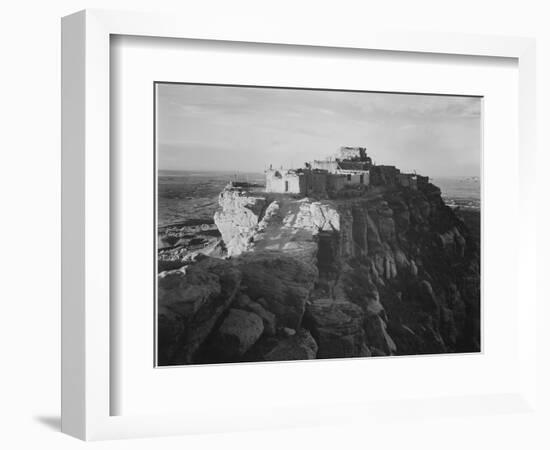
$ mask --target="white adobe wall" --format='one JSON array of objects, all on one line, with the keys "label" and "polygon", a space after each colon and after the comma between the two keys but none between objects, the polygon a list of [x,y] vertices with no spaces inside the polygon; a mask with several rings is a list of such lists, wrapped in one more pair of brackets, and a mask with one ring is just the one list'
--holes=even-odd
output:
[{"label": "white adobe wall", "polygon": [[[300,176],[293,173],[289,173],[285,171],[281,170],[275,170],[271,171],[266,171],[266,192],[281,193],[291,193],[298,194],[301,192],[300,187]],[[278,173],[282,176],[279,177],[274,174]]]},{"label": "white adobe wall", "polygon": [[266,172],[266,192],[271,192],[280,193],[284,192],[284,185],[282,176],[280,177],[275,176],[275,171],[271,172]]}]

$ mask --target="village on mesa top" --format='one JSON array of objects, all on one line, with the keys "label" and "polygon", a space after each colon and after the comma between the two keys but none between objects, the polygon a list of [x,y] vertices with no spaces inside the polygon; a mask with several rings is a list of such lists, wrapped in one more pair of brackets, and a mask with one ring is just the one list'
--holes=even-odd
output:
[{"label": "village on mesa top", "polygon": [[426,176],[422,176],[415,173],[401,173],[399,169],[394,166],[386,165],[375,165],[367,154],[365,147],[352,147],[342,146],[337,157],[305,163],[305,167],[296,169],[275,169],[271,167],[265,171],[266,181],[266,192],[279,193],[299,194],[303,195],[336,193],[348,187],[375,186],[385,185],[390,186],[402,186],[417,190],[418,184],[427,184],[430,179]]}]

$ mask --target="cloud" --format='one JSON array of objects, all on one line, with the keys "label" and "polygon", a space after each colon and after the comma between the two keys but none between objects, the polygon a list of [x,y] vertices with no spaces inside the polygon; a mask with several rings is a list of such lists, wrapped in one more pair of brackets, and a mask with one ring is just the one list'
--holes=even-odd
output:
[{"label": "cloud", "polygon": [[479,172],[481,137],[481,99],[474,97],[465,97],[355,92],[167,84],[158,85],[158,118],[159,164],[163,169],[180,168],[200,169],[213,166],[220,170],[261,171],[269,163],[288,166],[332,154],[341,145],[365,145],[379,163],[395,164],[406,170],[414,169],[432,176],[447,175],[461,168]]}]

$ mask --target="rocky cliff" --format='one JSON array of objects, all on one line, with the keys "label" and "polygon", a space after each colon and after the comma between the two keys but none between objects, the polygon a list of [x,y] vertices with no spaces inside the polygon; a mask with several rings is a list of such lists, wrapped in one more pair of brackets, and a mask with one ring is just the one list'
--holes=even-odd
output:
[{"label": "rocky cliff", "polygon": [[479,244],[474,233],[442,201],[439,189],[429,183],[416,190],[405,188],[377,188],[357,196],[320,200],[254,192],[241,188],[228,187],[219,196],[219,209],[214,218],[223,240],[227,258],[221,259],[198,255],[193,263],[183,268],[159,274],[159,365],[176,364],[395,355],[480,351],[480,299]]}]

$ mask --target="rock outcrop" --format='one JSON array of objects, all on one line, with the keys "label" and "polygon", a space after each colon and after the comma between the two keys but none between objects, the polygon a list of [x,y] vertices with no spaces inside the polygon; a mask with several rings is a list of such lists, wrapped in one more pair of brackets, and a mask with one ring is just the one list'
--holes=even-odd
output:
[{"label": "rock outcrop", "polygon": [[313,300],[308,306],[306,318],[304,324],[309,328],[319,347],[317,358],[328,358],[370,356],[370,352],[366,346],[364,330],[364,313],[358,306],[346,300],[327,298]]},{"label": "rock outcrop", "polygon": [[260,219],[267,205],[266,197],[260,196],[253,196],[239,188],[228,187],[219,195],[220,210],[215,213],[214,221],[221,235],[226,247],[228,256],[238,255],[250,249]]},{"label": "rock outcrop", "polygon": [[314,264],[307,264],[282,252],[270,251],[264,251],[244,254],[234,262],[242,274],[241,288],[249,297],[275,316],[276,327],[283,327],[297,329],[302,321],[306,303],[318,277],[318,272]]},{"label": "rock outcrop", "polygon": [[219,197],[220,207],[214,218],[227,252],[225,260],[202,256],[184,269],[164,272],[159,281],[159,358],[170,364],[378,356],[451,352],[476,352],[480,349],[479,232],[471,231],[442,200],[439,189],[429,183],[416,189],[378,187],[351,198],[320,199],[296,198],[287,195],[250,192],[245,189],[229,187]]},{"label": "rock outcrop", "polygon": [[253,312],[232,308],[219,327],[210,342],[210,352],[216,354],[219,361],[231,361],[240,357],[249,350],[252,346],[260,337],[265,329],[261,317]]},{"label": "rock outcrop", "polygon": [[313,359],[317,358],[318,345],[308,330],[302,329],[298,333],[281,340],[271,349],[269,351],[265,352],[262,359],[266,361],[304,360]]},{"label": "rock outcrop", "polygon": [[205,257],[186,268],[184,272],[177,270],[160,276],[158,283],[158,361],[160,365],[177,364],[186,364],[194,361],[195,353],[212,331],[218,319],[227,309],[237,294],[241,281],[241,272],[234,268],[233,265],[223,260]]},{"label": "rock outcrop", "polygon": [[214,219],[227,249],[227,255],[231,257],[247,252],[268,250],[281,252],[309,263],[314,262],[318,249],[316,237],[323,232],[335,232],[339,230],[340,218],[337,209],[328,201],[323,202],[292,198],[288,196],[255,192],[251,193],[242,188],[228,187],[219,197],[220,210],[216,213]]}]

